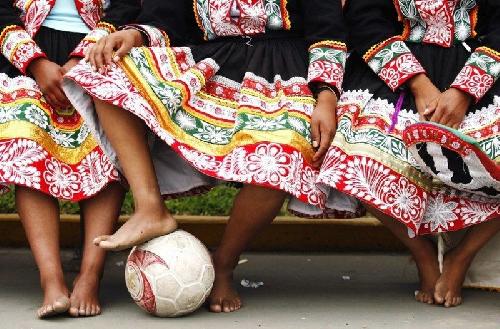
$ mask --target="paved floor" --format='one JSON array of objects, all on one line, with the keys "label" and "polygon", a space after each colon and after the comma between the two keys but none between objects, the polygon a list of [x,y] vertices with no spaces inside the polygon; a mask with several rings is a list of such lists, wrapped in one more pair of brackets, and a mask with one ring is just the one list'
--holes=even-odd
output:
[{"label": "paved floor", "polygon": [[[123,266],[124,254],[114,254],[109,260],[102,291],[104,313],[99,317],[88,319],[73,319],[66,317],[45,321],[35,320],[34,315],[36,307],[41,300],[37,277],[37,270],[28,251],[24,249],[0,249],[0,329],[76,328],[95,329],[105,328],[118,329],[137,328],[144,329],[165,328],[188,329],[235,328],[245,329],[250,328],[302,329],[345,328],[366,329],[387,328],[403,329],[422,328],[441,328],[466,329],[500,328],[500,294],[477,291],[465,291],[466,304],[452,310],[418,304],[411,299],[415,286],[416,274],[406,255],[402,255],[294,254],[249,254],[244,257],[249,261],[237,269],[237,281],[244,279],[265,283],[259,289],[239,287],[246,306],[238,313],[221,315],[212,314],[203,309],[190,316],[178,319],[158,319],[143,313],[130,299],[124,285],[123,276]],[[71,259],[72,253],[67,251],[63,255],[65,265],[69,272],[77,266]],[[74,273],[69,273],[68,280],[74,278]]]}]

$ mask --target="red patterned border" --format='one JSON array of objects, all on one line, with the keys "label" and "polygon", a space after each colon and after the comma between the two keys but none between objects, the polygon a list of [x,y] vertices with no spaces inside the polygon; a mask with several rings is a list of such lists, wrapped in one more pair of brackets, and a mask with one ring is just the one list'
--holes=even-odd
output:
[{"label": "red patterned border", "polygon": [[309,54],[310,62],[308,70],[308,83],[325,83],[337,89],[339,93],[341,92],[347,54],[347,47],[344,43],[335,41],[324,41],[313,44],[309,48]]},{"label": "red patterned border", "polygon": [[425,70],[403,41],[401,36],[394,36],[374,46],[363,55],[363,59],[382,80],[394,91],[397,89],[412,77],[420,73],[425,73]]},{"label": "red patterned border", "polygon": [[451,87],[458,89],[472,96],[477,103],[487,93],[500,76],[500,53],[486,47],[481,47],[476,49],[474,53],[472,53],[469,59],[452,84]]},{"label": "red patterned border", "polygon": [[349,155],[336,146],[332,146],[326,156],[318,181],[354,197],[402,223],[418,235],[459,230],[485,221],[497,219],[500,215],[500,206],[496,203],[470,197],[466,193],[460,194],[454,194],[439,189],[427,191],[384,164],[370,157],[358,155]]},{"label": "red patterned border", "polygon": [[112,182],[120,180],[118,173],[108,158],[99,147],[94,148],[89,154],[78,163],[72,164],[65,163],[52,156],[49,150],[45,149],[35,141],[21,138],[11,138],[7,139],[0,139],[0,154],[2,161],[0,168],[0,185],[19,185],[32,188],[57,198],[75,202],[92,197]]},{"label": "red patterned border", "polygon": [[17,68],[24,74],[25,74],[30,63],[34,60],[41,57],[47,57],[45,53],[39,48],[35,42],[23,28],[19,26],[13,25],[5,28],[3,30],[0,34],[0,48],[3,55]]}]

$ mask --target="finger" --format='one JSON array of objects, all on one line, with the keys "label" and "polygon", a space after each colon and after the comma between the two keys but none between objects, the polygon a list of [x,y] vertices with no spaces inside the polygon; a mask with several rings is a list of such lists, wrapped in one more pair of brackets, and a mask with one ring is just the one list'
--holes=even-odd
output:
[{"label": "finger", "polygon": [[94,45],[88,52],[88,56],[87,54],[88,60],[86,61],[88,61],[92,69],[92,70],[96,71],[95,60],[95,50],[96,46]]},{"label": "finger", "polygon": [[94,49],[95,44],[92,45],[87,48],[85,52],[84,60],[87,62],[90,60],[90,55],[92,51],[93,47]]},{"label": "finger", "polygon": [[433,100],[428,104],[426,104],[426,107],[423,114],[424,117],[427,117],[431,115],[435,112],[436,108],[437,108],[438,102],[437,100]]},{"label": "finger", "polygon": [[319,123],[313,121],[311,124],[312,145],[314,149],[317,149],[319,147],[320,143],[320,130]]},{"label": "finger", "polygon": [[118,49],[116,51],[113,57],[113,61],[116,62],[117,62],[127,55],[133,47],[133,45],[129,43],[125,42],[122,42]]},{"label": "finger", "polygon": [[108,65],[112,63],[113,52],[115,45],[115,43],[113,42],[106,42],[105,46],[103,48],[103,57],[105,65]]},{"label": "finger", "polygon": [[330,131],[323,129],[321,132],[320,142],[320,146],[318,150],[314,156],[313,161],[316,162],[320,161],[325,155],[330,145],[331,139],[330,141],[330,136],[332,135]]},{"label": "finger", "polygon": [[101,39],[99,43],[96,48],[94,56],[97,71],[100,71],[104,64],[104,57],[103,55],[104,49],[107,43],[106,39]]},{"label": "finger", "polygon": [[52,96],[57,100],[58,104],[61,108],[65,108],[70,105],[69,101],[60,86],[56,86],[58,87],[54,87],[51,91]]},{"label": "finger", "polygon": [[445,109],[441,104],[438,104],[434,112],[429,120],[429,121],[433,122],[440,123]]},{"label": "finger", "polygon": [[58,108],[60,107],[56,104],[58,103],[52,95],[47,93],[44,93],[44,97],[47,102],[50,106],[50,107],[54,109]]}]

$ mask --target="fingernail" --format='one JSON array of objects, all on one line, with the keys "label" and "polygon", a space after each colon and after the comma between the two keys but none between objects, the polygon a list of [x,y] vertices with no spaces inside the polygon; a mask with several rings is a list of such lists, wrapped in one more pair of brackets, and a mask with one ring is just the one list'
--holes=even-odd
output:
[{"label": "fingernail", "polygon": [[317,141],[313,141],[312,144],[313,147],[316,148],[320,145],[319,144]]},{"label": "fingernail", "polygon": [[114,62],[118,62],[120,59],[120,57],[118,56],[114,56],[113,59]]}]

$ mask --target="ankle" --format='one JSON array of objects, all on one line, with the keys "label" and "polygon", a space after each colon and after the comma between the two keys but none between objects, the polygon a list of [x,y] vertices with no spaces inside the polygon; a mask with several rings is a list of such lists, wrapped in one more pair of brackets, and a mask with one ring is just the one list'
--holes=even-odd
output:
[{"label": "ankle", "polygon": [[213,260],[215,268],[215,271],[221,274],[225,273],[232,276],[233,271],[237,264],[239,259],[239,257],[229,257],[220,253],[216,252],[215,252],[213,256]]}]

